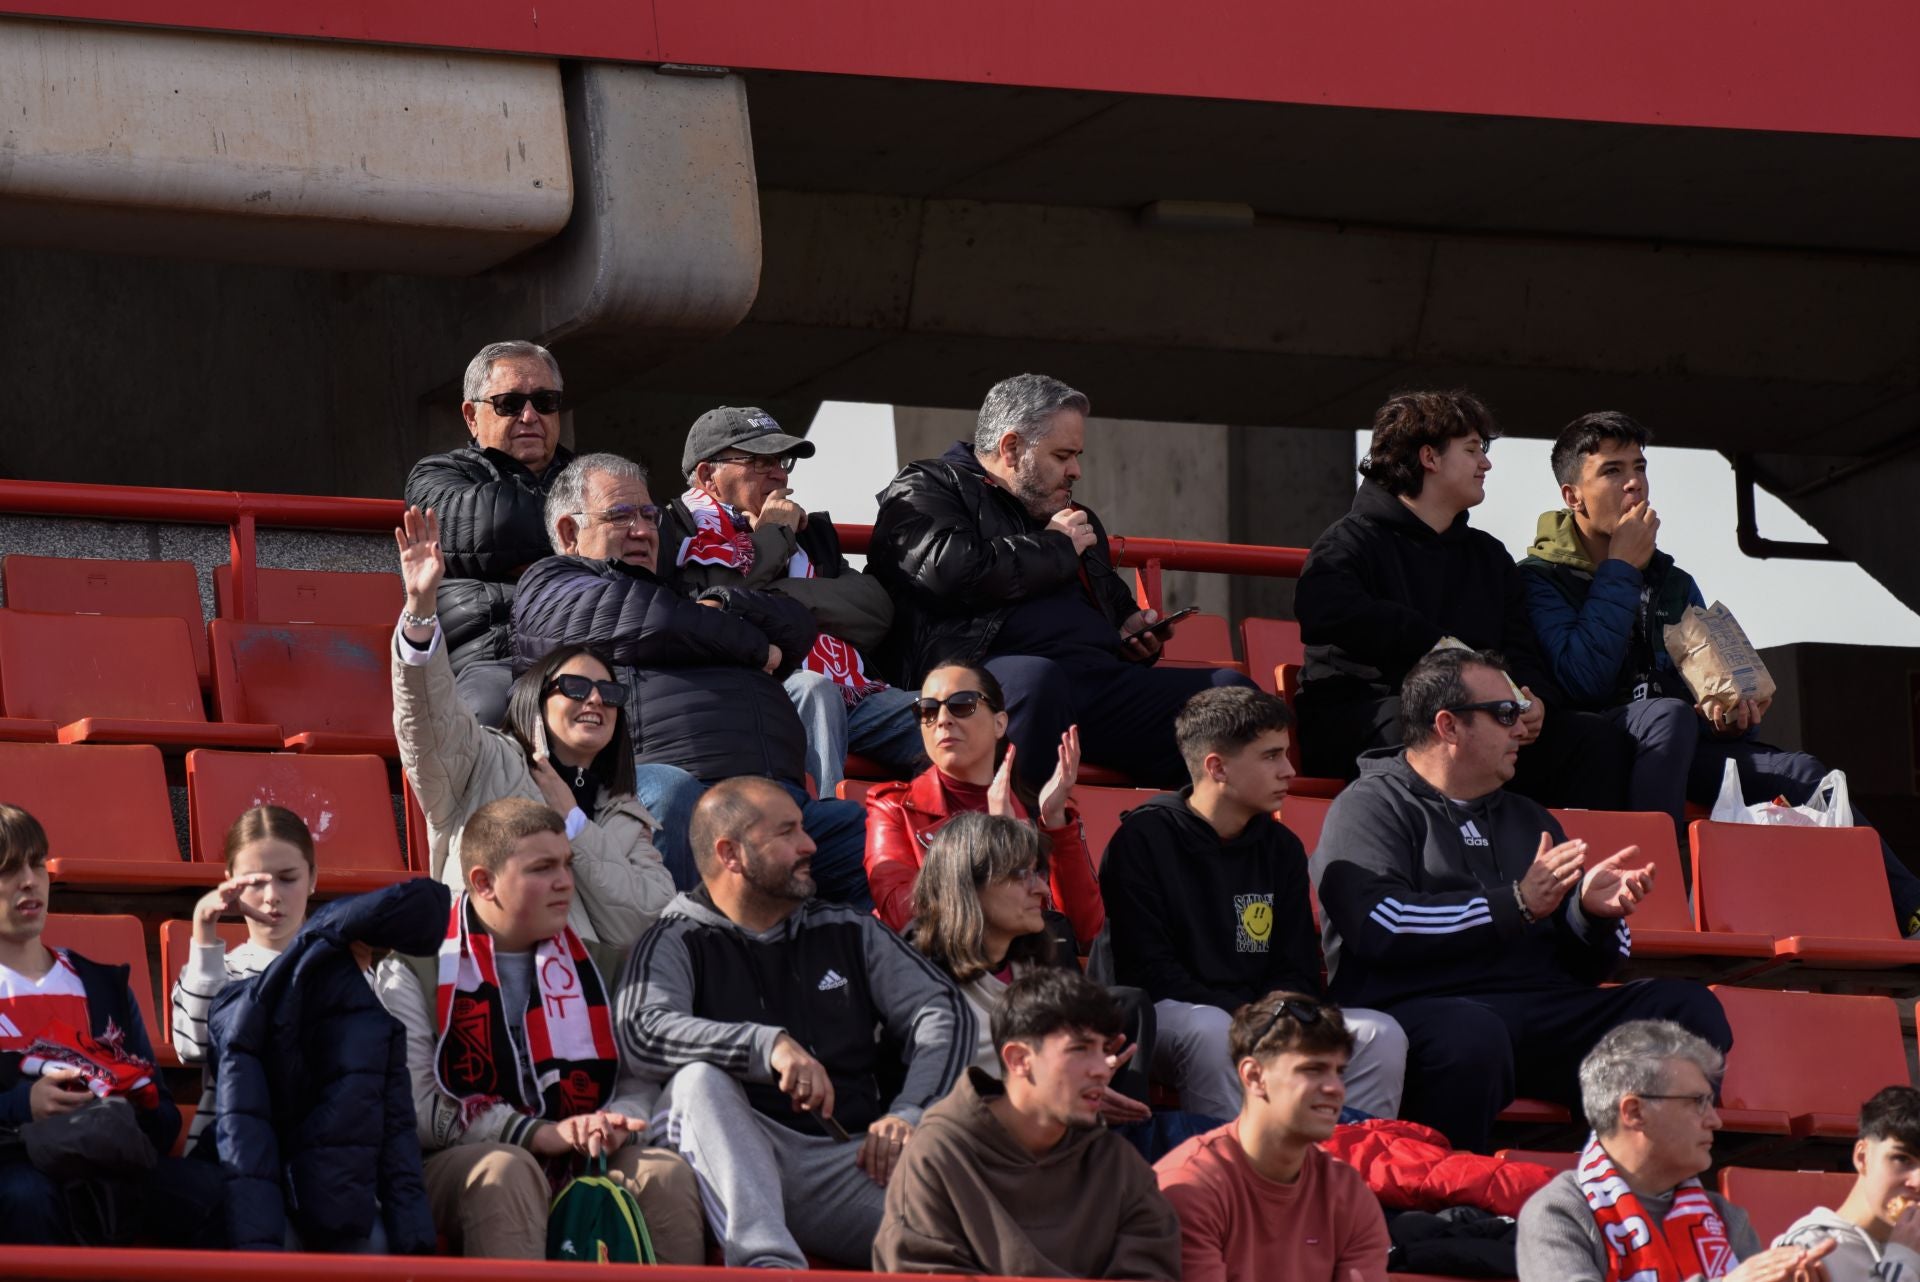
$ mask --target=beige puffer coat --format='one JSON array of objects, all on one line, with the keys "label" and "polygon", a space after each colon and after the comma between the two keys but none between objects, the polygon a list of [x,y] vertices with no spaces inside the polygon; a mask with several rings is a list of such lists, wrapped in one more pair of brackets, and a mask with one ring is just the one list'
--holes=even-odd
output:
[{"label": "beige puffer coat", "polygon": [[[402,765],[427,819],[432,875],[461,890],[459,835],[471,815],[487,802],[511,796],[545,801],[519,744],[505,732],[483,728],[459,698],[443,637],[424,664],[408,664],[397,649],[405,643],[396,630],[391,658],[395,729]],[[661,825],[634,796],[603,797],[596,812],[572,842],[576,890],[569,923],[582,938],[623,950],[630,949],[677,893],[651,837]]]}]

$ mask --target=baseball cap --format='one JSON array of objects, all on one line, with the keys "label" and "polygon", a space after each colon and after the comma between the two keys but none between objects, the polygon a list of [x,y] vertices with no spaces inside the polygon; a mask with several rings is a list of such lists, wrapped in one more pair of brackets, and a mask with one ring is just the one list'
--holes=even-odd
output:
[{"label": "baseball cap", "polygon": [[722,406],[702,414],[689,429],[683,452],[682,473],[690,476],[699,462],[707,460],[731,447],[756,455],[793,455],[799,458],[811,458],[816,452],[816,446],[805,439],[784,433],[775,419],[760,408]]}]

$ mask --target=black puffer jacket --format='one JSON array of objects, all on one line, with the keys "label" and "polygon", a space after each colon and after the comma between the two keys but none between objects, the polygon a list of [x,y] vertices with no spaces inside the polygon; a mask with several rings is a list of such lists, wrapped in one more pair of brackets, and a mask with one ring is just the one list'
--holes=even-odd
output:
[{"label": "black puffer jacket", "polygon": [[884,584],[896,602],[895,622],[880,656],[892,680],[901,688],[916,689],[931,665],[956,656],[976,661],[990,652],[995,634],[1015,605],[1071,585],[1084,572],[1088,589],[1117,630],[1137,609],[1131,593],[1114,572],[1106,533],[1096,514],[1088,512],[1098,541],[1083,557],[1074,553],[1071,540],[1032,517],[1014,495],[990,483],[969,442],[959,441],[938,459],[910,463],[877,497],[880,506],[868,555],[868,572]]},{"label": "black puffer jacket", "polygon": [[[806,732],[780,682],[811,649],[816,633],[811,613],[800,603],[774,594],[735,589],[713,589],[702,596],[723,602],[720,610],[681,597],[648,570],[620,562],[558,555],[535,564],[521,579],[512,611],[516,671],[523,671],[557,644],[584,642],[602,648],[620,669],[637,702],[628,719],[634,733],[637,764],[673,764],[708,782],[741,775],[761,775],[803,786],[805,775]],[[770,642],[782,650],[782,666],[775,676],[763,671]]]},{"label": "black puffer jacket", "polygon": [[515,581],[528,565],[553,554],[544,522],[545,493],[552,482],[575,456],[564,447],[558,448],[549,467],[537,475],[504,452],[483,448],[471,441],[462,448],[424,458],[414,466],[405,485],[406,502],[438,512],[448,571],[439,590],[438,609],[452,664],[457,672],[471,661],[509,658],[512,652],[509,628]]}]

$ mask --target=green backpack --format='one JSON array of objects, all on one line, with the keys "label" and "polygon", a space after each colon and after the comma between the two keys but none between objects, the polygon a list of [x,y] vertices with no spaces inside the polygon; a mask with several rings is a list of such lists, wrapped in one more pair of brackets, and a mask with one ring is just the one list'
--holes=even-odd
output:
[{"label": "green backpack", "polygon": [[558,1193],[550,1208],[547,1237],[547,1259],[557,1261],[653,1264],[658,1262],[638,1202],[624,1185],[608,1177],[608,1161],[603,1153],[597,1160],[597,1170],[575,1177]]}]

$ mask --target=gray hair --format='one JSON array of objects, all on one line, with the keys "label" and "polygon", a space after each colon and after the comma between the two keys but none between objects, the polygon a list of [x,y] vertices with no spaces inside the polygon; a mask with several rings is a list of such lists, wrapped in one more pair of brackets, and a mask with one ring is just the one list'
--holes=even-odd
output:
[{"label": "gray hair", "polygon": [[1031,445],[1045,438],[1051,430],[1053,416],[1064,409],[1073,409],[1085,415],[1090,413],[1090,402],[1084,394],[1049,376],[1025,373],[1002,380],[989,390],[979,411],[973,445],[978,454],[989,455],[996,451],[1003,436],[1009,431],[1017,433],[1025,444]]},{"label": "gray hair", "polygon": [[483,394],[492,366],[498,361],[512,359],[538,359],[544,361],[552,376],[555,390],[563,389],[563,381],[557,361],[545,347],[526,340],[511,340],[491,343],[482,348],[470,361],[463,378],[463,401],[477,401]]},{"label": "gray hair", "polygon": [[560,518],[582,512],[589,476],[595,473],[605,474],[617,480],[634,481],[645,487],[649,484],[648,472],[639,464],[613,453],[592,453],[578,456],[562,470],[549,486],[545,500],[544,518],[550,542],[556,554],[565,552],[558,530]]},{"label": "gray hair", "polygon": [[1668,1061],[1685,1059],[1697,1065],[1708,1080],[1717,1085],[1726,1067],[1723,1053],[1673,1020],[1638,1020],[1621,1024],[1602,1038],[1582,1061],[1579,1071],[1583,1110],[1595,1133],[1603,1139],[1618,1131],[1620,1101],[1629,1094],[1648,1095],[1662,1091]]}]

